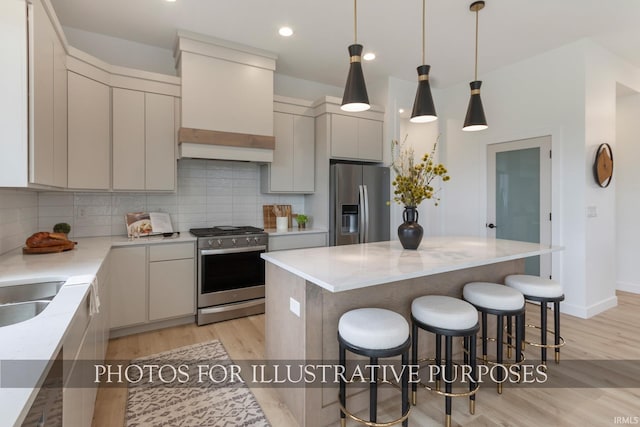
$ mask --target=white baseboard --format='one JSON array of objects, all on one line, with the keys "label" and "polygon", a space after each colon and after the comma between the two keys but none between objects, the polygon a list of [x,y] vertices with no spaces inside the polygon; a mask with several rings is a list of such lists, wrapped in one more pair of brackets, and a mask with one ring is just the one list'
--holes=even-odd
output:
[{"label": "white baseboard", "polygon": [[565,303],[561,303],[561,311],[562,313],[585,319],[592,317],[609,309],[617,306],[617,296],[613,296],[597,303],[589,306],[579,306]]},{"label": "white baseboard", "polygon": [[616,284],[616,289],[622,291],[638,294],[640,294],[640,284],[635,283],[618,281]]}]

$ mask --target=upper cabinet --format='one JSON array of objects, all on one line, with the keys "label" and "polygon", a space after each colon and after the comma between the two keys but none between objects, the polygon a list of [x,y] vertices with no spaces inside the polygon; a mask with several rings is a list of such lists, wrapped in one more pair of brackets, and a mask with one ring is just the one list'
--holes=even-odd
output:
[{"label": "upper cabinet", "polygon": [[273,162],[261,166],[261,192],[266,193],[313,193],[315,188],[315,143],[313,111],[311,102],[282,97],[275,97],[273,119],[274,124],[275,146],[273,157]]},{"label": "upper cabinet", "polygon": [[374,106],[368,111],[359,113],[347,113],[339,109],[340,103],[339,98],[327,97],[316,103],[316,115],[320,118],[320,122],[329,126],[326,132],[330,154],[330,158],[335,159],[375,162],[383,162],[383,129],[384,113],[382,109]]},{"label": "upper cabinet", "polygon": [[67,90],[66,51],[52,21],[40,0],[35,0],[29,8],[29,81],[32,89],[30,93],[30,104],[29,179],[31,183],[65,188],[67,184]]},{"label": "upper cabinet", "polygon": [[171,96],[119,88],[113,88],[112,104],[113,170],[113,190],[158,190],[171,191],[175,189],[175,114],[175,98]]},{"label": "upper cabinet", "polygon": [[188,157],[267,162],[272,161],[274,148],[273,119],[273,85],[276,56],[269,52],[198,34],[179,32],[176,53],[176,66],[182,79],[181,131],[179,135],[181,156]]},{"label": "upper cabinet", "polygon": [[110,185],[110,91],[108,86],[104,84],[73,72],[69,72],[68,77],[68,188],[77,189],[108,190]]}]

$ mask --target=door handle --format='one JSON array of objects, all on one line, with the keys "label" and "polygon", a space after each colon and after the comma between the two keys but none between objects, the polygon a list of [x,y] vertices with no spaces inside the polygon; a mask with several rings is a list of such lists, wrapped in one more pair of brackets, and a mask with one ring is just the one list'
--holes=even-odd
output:
[{"label": "door handle", "polygon": [[486,227],[492,229],[493,229],[498,227],[496,225],[492,223],[488,223],[487,225],[486,223]]}]

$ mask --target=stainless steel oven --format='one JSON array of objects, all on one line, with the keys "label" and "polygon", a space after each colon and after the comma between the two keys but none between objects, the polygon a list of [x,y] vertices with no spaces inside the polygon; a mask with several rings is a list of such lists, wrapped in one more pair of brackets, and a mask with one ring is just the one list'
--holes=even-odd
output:
[{"label": "stainless steel oven", "polygon": [[260,255],[267,251],[268,235],[263,230],[252,227],[234,227],[229,226],[189,230],[198,237],[198,301],[197,324],[201,325],[264,312],[264,302],[265,264]]}]

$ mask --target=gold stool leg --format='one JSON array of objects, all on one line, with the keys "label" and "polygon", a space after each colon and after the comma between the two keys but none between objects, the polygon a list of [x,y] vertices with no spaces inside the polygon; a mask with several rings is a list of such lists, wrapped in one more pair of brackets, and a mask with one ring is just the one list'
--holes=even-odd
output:
[{"label": "gold stool leg", "polygon": [[498,383],[497,386],[497,390],[498,394],[502,394],[503,386],[503,384],[502,383]]},{"label": "gold stool leg", "polygon": [[473,415],[475,414],[475,400],[470,400],[470,414]]},{"label": "gold stool leg", "polygon": [[451,427],[451,415],[446,415],[445,423],[445,427]]},{"label": "gold stool leg", "polygon": [[412,403],[415,407],[417,404],[417,392],[413,391],[412,392]]},{"label": "gold stool leg", "polygon": [[341,427],[346,427],[346,419],[342,418],[340,424],[341,422]]},{"label": "gold stool leg", "polygon": [[560,352],[555,352],[555,361],[558,365],[560,362]]}]

